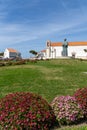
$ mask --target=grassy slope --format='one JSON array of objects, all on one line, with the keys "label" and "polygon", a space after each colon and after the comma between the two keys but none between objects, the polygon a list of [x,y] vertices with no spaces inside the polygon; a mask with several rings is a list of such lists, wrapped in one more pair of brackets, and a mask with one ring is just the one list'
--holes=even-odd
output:
[{"label": "grassy slope", "polygon": [[[86,87],[87,87],[87,74],[83,73],[86,72],[87,72],[87,61],[73,60],[51,60],[49,61],[39,61],[36,63],[28,63],[27,65],[13,66],[4,67],[0,67],[0,98],[1,98],[7,94],[12,92],[25,91],[25,92],[29,91],[40,94],[41,95],[50,102],[56,95],[72,95],[77,88]],[[78,126],[80,127],[71,127],[67,128],[55,129],[56,130],[86,130],[87,128],[87,127],[83,126]]]},{"label": "grassy slope", "polygon": [[50,102],[56,95],[72,95],[77,88],[86,87],[87,85],[87,74],[82,73],[85,72],[87,72],[87,63],[86,61],[72,60],[51,60],[49,61],[39,61],[36,63],[30,63],[26,65],[14,66],[4,67],[0,67],[0,98],[9,93],[19,91],[29,91],[37,93],[41,95]]},{"label": "grassy slope", "polygon": [[77,126],[79,125],[75,126],[70,126],[72,127],[68,126],[64,127],[55,129],[56,130],[87,130],[87,125],[85,124],[83,125],[81,125]]}]

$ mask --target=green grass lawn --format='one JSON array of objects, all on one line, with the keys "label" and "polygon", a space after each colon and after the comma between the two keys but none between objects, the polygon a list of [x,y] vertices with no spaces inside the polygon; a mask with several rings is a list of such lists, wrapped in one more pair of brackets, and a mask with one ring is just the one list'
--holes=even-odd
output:
[{"label": "green grass lawn", "polygon": [[9,93],[23,91],[28,91],[40,94],[44,98],[49,102],[53,100],[53,98],[57,95],[72,95],[76,89],[84,87],[87,87],[87,74],[83,72],[87,72],[87,61],[73,60],[67,59],[69,60],[64,60],[60,59],[62,60],[55,60],[43,61],[39,61],[36,63],[29,63],[25,65],[20,65],[4,67],[0,67],[0,98],[4,96]]},{"label": "green grass lawn", "polygon": [[[28,63],[24,65],[7,66],[1,67],[0,68],[0,98],[4,97],[6,94],[14,92],[32,92],[37,93],[47,100],[49,102],[51,102],[55,96],[60,95],[73,95],[73,94],[78,88],[87,87],[87,73],[83,73],[86,72],[87,72],[87,61],[76,60],[72,59],[65,59],[67,60],[60,59],[56,60],[40,61],[39,61],[36,63]],[[79,129],[75,129],[78,127],[72,129],[70,128],[59,129],[61,130],[80,130],[80,128]],[[82,127],[81,130],[87,130],[87,127],[83,127],[81,126]],[[56,129],[54,130],[60,130],[58,129],[60,128]]]},{"label": "green grass lawn", "polygon": [[77,126],[79,125],[75,126],[70,126],[72,127],[68,126],[64,127],[55,129],[56,130],[87,130],[87,125],[85,124],[83,125],[81,125]]}]

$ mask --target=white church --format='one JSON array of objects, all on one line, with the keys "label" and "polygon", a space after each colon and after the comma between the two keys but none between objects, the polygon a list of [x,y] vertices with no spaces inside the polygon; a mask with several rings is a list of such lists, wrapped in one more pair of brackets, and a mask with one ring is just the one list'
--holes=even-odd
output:
[{"label": "white church", "polygon": [[74,55],[74,58],[87,58],[87,51],[86,53],[87,49],[87,42],[67,42],[66,38],[65,40],[64,38],[64,42],[55,42],[47,41],[46,44],[46,50],[42,51],[44,59],[45,58],[52,59],[53,58],[68,57],[73,57]]}]

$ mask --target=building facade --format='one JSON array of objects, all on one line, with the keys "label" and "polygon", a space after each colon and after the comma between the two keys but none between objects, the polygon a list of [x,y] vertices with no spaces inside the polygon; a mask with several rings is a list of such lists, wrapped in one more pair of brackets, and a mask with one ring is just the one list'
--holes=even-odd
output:
[{"label": "building facade", "polygon": [[73,56],[77,58],[87,58],[87,52],[86,54],[85,49],[87,49],[87,42],[68,42],[67,43],[66,38],[63,43],[61,42],[55,42],[47,41],[46,44],[46,50],[45,57],[48,58],[52,58],[67,57],[73,57]]},{"label": "building facade", "polygon": [[21,58],[21,53],[14,49],[10,48],[6,48],[4,52],[4,58],[11,58],[9,59],[17,58]]}]

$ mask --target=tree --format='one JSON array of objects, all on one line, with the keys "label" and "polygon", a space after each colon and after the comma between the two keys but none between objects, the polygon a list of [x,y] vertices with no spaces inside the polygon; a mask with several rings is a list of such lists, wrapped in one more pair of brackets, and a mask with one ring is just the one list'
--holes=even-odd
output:
[{"label": "tree", "polygon": [[34,55],[37,55],[39,53],[34,50],[31,50],[28,52]]},{"label": "tree", "polygon": [[0,56],[3,56],[4,54],[4,52],[0,52]]},{"label": "tree", "polygon": [[87,52],[87,49],[84,49],[85,52]]},{"label": "tree", "polygon": [[[84,52],[87,53],[87,49],[84,49]],[[86,55],[86,57],[87,57],[87,56]]]}]

